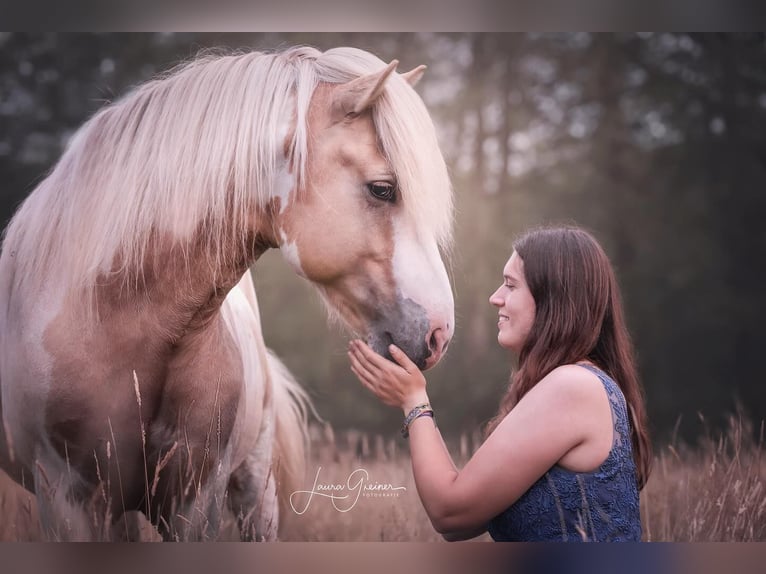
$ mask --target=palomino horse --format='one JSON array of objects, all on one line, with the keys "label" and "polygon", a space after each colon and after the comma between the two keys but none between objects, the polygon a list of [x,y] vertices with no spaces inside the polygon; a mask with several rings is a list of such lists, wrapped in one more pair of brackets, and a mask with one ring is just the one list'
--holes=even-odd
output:
[{"label": "palomino horse", "polygon": [[52,539],[107,539],[124,511],[143,511],[166,539],[211,539],[217,536],[225,503],[238,515],[242,538],[276,539],[279,504],[294,488],[289,478],[301,480],[306,404],[303,393],[263,343],[250,268],[268,248],[279,248],[296,272],[316,285],[330,309],[382,354],[393,341],[423,369],[438,362],[454,329],[454,302],[440,250],[451,242],[452,189],[430,117],[412,86],[425,67],[401,75],[376,57],[357,49],[339,48],[323,52],[301,46],[276,53],[254,53],[198,58],[103,108],[78,130],[55,168],[22,205],[7,229],[0,259],[0,378],[3,418],[0,459],[11,475],[35,490],[45,533]]}]

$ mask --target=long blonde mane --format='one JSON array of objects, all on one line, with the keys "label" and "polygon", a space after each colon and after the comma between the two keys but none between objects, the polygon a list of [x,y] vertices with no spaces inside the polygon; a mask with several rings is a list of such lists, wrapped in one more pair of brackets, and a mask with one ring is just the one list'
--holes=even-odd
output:
[{"label": "long blonde mane", "polygon": [[[271,53],[253,52],[199,57],[147,83],[99,111],[80,128],[52,172],[26,200],[6,230],[0,272],[8,274],[9,257],[14,258],[15,274],[1,282],[5,287],[36,290],[53,284],[90,302],[98,282],[117,273],[134,279],[140,272],[153,235],[168,239],[184,254],[194,237],[200,234],[209,243],[210,265],[216,268],[232,254],[225,247],[245,240],[244,223],[250,214],[269,199],[283,153],[284,122],[296,123],[289,151],[301,191],[306,176],[307,112],[313,91],[319,82],[344,82],[383,68],[384,62],[369,53],[353,48],[337,48],[323,53],[307,46]],[[382,150],[396,173],[406,213],[424,235],[434,237],[442,248],[449,248],[452,231],[452,196],[449,178],[432,123],[423,103],[404,79],[394,74],[372,112]]]}]

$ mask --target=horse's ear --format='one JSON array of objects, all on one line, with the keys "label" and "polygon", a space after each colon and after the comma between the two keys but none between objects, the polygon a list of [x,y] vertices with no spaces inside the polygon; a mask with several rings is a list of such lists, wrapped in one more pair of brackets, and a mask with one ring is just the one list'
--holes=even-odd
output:
[{"label": "horse's ear", "polygon": [[354,116],[369,108],[381,94],[387,79],[394,71],[399,61],[394,59],[387,67],[378,72],[363,76],[342,85],[337,89],[334,101],[334,105],[342,117]]},{"label": "horse's ear", "polygon": [[406,73],[401,74],[402,78],[404,79],[413,87],[419,82],[428,66],[425,65],[420,65]]}]

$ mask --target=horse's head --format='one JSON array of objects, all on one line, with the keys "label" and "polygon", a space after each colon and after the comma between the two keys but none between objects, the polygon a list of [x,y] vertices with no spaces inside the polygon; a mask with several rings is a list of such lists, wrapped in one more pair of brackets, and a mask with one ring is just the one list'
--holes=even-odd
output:
[{"label": "horse's head", "polygon": [[324,81],[319,65],[319,82],[310,99],[306,116],[306,156],[298,189],[282,195],[277,218],[280,248],[297,272],[317,285],[327,303],[355,333],[367,339],[373,349],[387,357],[390,342],[400,347],[421,368],[431,368],[443,355],[454,331],[454,300],[439,247],[450,242],[452,205],[450,181],[429,115],[412,87],[424,70],[424,66],[403,75],[395,74],[396,60],[389,65],[346,81]]}]

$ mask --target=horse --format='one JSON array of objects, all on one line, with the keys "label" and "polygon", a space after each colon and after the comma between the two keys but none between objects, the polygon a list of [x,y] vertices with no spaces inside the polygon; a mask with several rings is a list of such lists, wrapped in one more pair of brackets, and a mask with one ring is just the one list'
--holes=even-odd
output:
[{"label": "horse", "polygon": [[0,259],[0,379],[2,423],[0,463],[13,478],[35,492],[44,534],[50,540],[110,540],[128,513],[143,512],[165,540],[208,540],[218,538],[225,510],[234,512],[242,539],[277,540],[282,505],[304,475],[308,397],[264,342],[251,268],[267,249],[279,249],[295,272],[315,285],[331,315],[385,356],[394,342],[424,370],[441,359],[454,330],[454,300],[446,268],[452,241],[452,187],[433,123],[414,87],[426,66],[403,73],[367,51],[346,47],[323,51],[298,45],[281,51],[199,55],[101,108],[76,131],[53,169],[20,206],[5,231]]}]

